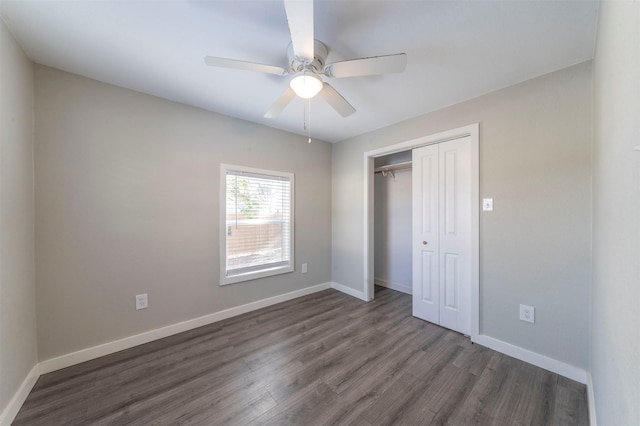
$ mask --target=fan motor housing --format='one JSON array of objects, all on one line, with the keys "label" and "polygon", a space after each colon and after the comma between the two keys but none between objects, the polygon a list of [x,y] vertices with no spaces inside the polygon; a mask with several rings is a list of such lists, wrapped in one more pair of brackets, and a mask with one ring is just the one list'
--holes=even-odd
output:
[{"label": "fan motor housing", "polygon": [[296,57],[293,51],[292,43],[288,44],[287,53],[289,66],[294,73],[302,71],[306,69],[318,74],[322,73],[328,53],[328,47],[318,40],[314,39],[314,56],[313,61],[309,62],[308,60]]}]

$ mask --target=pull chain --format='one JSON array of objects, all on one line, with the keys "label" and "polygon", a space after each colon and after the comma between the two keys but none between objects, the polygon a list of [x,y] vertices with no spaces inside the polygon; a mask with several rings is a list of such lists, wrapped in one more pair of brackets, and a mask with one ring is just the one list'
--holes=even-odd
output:
[{"label": "pull chain", "polygon": [[307,103],[304,103],[303,116],[303,130],[307,131]]},{"label": "pull chain", "polygon": [[310,130],[311,124],[310,125],[311,119],[311,99],[308,99],[304,106],[303,128],[305,130],[307,130],[308,140],[309,145],[311,142],[311,128]]},{"label": "pull chain", "polygon": [[308,99],[308,130],[308,142],[310,145],[311,141],[311,128],[310,130],[311,124],[311,99]]}]

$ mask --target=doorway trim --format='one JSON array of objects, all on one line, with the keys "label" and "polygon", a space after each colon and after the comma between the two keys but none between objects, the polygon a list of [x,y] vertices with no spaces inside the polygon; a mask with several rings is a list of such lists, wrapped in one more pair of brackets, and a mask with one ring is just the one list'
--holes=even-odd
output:
[{"label": "doorway trim", "polygon": [[479,186],[479,122],[469,125],[426,136],[365,152],[364,157],[364,257],[364,300],[371,301],[374,297],[374,263],[373,259],[374,247],[374,159],[381,156],[460,138],[470,136],[471,154],[471,176],[472,182],[471,195],[471,337],[473,341],[479,334],[479,278],[480,274],[479,255],[479,219],[480,209]]}]

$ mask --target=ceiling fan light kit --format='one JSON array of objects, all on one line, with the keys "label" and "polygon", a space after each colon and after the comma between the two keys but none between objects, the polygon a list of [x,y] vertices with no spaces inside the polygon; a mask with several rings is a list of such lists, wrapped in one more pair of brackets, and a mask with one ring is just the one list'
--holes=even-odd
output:
[{"label": "ceiling fan light kit", "polygon": [[340,78],[376,75],[403,72],[406,66],[406,54],[402,53],[354,59],[326,64],[325,63],[329,50],[326,45],[314,38],[313,17],[313,0],[284,0],[284,7],[288,23],[291,42],[287,49],[288,69],[277,66],[209,56],[205,57],[205,63],[211,66],[244,70],[281,75],[294,75],[289,82],[290,86],[278,98],[265,115],[266,118],[276,118],[295,96],[305,99],[310,99],[319,94],[334,110],[344,117],[354,114],[355,109],[338,91],[322,79],[322,75],[328,78]]},{"label": "ceiling fan light kit", "polygon": [[323,83],[320,77],[306,70],[304,70],[293,77],[290,82],[290,86],[299,98],[308,99],[315,97],[323,88]]}]

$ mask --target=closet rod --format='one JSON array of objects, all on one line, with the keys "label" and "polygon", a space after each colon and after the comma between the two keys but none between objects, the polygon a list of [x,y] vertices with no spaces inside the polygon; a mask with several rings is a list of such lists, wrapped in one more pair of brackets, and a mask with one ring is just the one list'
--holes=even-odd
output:
[{"label": "closet rod", "polygon": [[410,170],[412,167],[412,163],[413,162],[409,161],[407,162],[397,163],[379,167],[374,169],[374,173],[383,173],[401,171],[406,170]]}]

